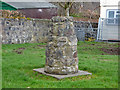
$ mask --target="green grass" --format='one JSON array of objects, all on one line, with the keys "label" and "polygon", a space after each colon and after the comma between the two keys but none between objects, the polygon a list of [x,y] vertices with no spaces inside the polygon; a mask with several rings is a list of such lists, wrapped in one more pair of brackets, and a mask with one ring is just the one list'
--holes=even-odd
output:
[{"label": "green grass", "polygon": [[[116,55],[108,55],[104,52],[99,50],[99,48],[106,47],[104,48],[111,47],[115,47],[119,46],[115,43],[111,43],[95,42],[79,42],[78,45],[78,51],[79,65],[79,69],[82,70],[87,71],[92,73],[92,75],[84,76],[79,76],[67,78],[60,80],[58,80],[52,77],[44,75],[38,73],[33,71],[32,69],[45,67],[44,66],[45,64],[45,44],[40,43],[30,44],[19,44],[3,45],[2,48],[2,80],[2,87],[5,88],[28,88],[26,87],[35,88],[117,88],[118,86],[118,56]],[[17,54],[16,51],[17,50],[21,52],[23,52],[21,54]],[[26,48],[23,50],[18,50],[20,48],[24,48],[22,47]],[[102,55],[103,52],[106,55]]]},{"label": "green grass", "polygon": [[83,18],[83,14],[81,13],[78,14],[80,15],[72,14],[69,16],[76,17]]},{"label": "green grass", "polygon": [[79,13],[78,15],[76,14],[70,14],[70,16],[75,17],[87,19],[90,19],[88,17],[84,17],[83,14],[84,13]]},{"label": "green grass", "polygon": [[0,44],[0,90],[1,90],[2,86],[2,67],[1,69],[2,65],[2,48]]}]

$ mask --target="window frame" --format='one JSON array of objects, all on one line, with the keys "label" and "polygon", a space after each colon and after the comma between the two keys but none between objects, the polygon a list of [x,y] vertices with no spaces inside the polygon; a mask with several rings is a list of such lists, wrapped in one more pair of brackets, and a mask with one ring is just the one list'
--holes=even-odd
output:
[{"label": "window frame", "polygon": [[[120,18],[115,17],[118,15],[117,12],[119,11],[120,13],[120,9],[108,9],[106,12],[107,15],[105,16],[107,17],[106,22],[107,25],[120,25],[120,23],[115,22],[120,20]],[[110,11],[114,11],[114,18],[107,18],[109,17],[109,13]],[[113,23],[109,23],[108,21],[113,19],[114,20]],[[118,19],[118,20],[117,21],[117,19]],[[120,14],[119,14],[119,15],[120,15]]]}]

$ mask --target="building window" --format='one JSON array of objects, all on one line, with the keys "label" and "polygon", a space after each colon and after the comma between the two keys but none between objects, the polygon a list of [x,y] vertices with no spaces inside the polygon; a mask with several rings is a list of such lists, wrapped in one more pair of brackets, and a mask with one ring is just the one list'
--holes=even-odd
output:
[{"label": "building window", "polygon": [[120,10],[108,10],[107,13],[107,24],[112,25],[120,25]]},{"label": "building window", "polygon": [[113,11],[109,11],[108,19],[109,18],[114,18],[114,16],[115,12]]}]

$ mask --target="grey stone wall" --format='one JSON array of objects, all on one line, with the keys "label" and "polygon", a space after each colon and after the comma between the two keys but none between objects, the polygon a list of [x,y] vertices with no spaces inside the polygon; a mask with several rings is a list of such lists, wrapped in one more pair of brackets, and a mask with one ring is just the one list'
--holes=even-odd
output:
[{"label": "grey stone wall", "polygon": [[14,44],[18,43],[16,44],[23,43],[36,43],[43,42],[47,42],[48,30],[50,28],[51,22],[50,20],[38,20],[40,19],[32,20],[34,19],[30,20],[24,19],[19,20],[15,19],[0,19],[0,20],[2,27],[2,43],[5,44]]},{"label": "grey stone wall", "polygon": [[76,35],[78,40],[80,41],[84,41],[91,37],[95,39],[96,41],[97,35],[97,23],[94,23],[82,21],[74,21],[74,26]]},{"label": "grey stone wall", "polygon": [[[0,42],[4,44],[11,44],[28,43],[34,43],[45,42],[45,44],[48,40],[47,38],[49,34],[49,32],[48,32],[51,27],[51,26],[53,22],[49,19],[30,19],[32,20],[23,19],[19,20],[15,19],[0,19],[0,39],[2,38],[2,40],[0,40]],[[96,40],[97,30],[95,30],[90,27],[90,23],[88,22],[87,22],[77,21],[79,22],[73,21],[74,29],[78,40],[80,41],[84,41],[85,39],[86,34],[89,33],[90,33],[90,36],[94,37]]]}]

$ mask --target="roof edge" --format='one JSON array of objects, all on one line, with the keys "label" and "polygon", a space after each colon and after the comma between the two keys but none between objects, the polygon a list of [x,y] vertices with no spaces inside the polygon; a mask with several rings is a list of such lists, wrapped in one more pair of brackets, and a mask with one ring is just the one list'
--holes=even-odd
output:
[{"label": "roof edge", "polygon": [[0,1],[0,2],[4,3],[13,8],[17,10],[17,9],[19,9],[14,6],[6,2]]}]

